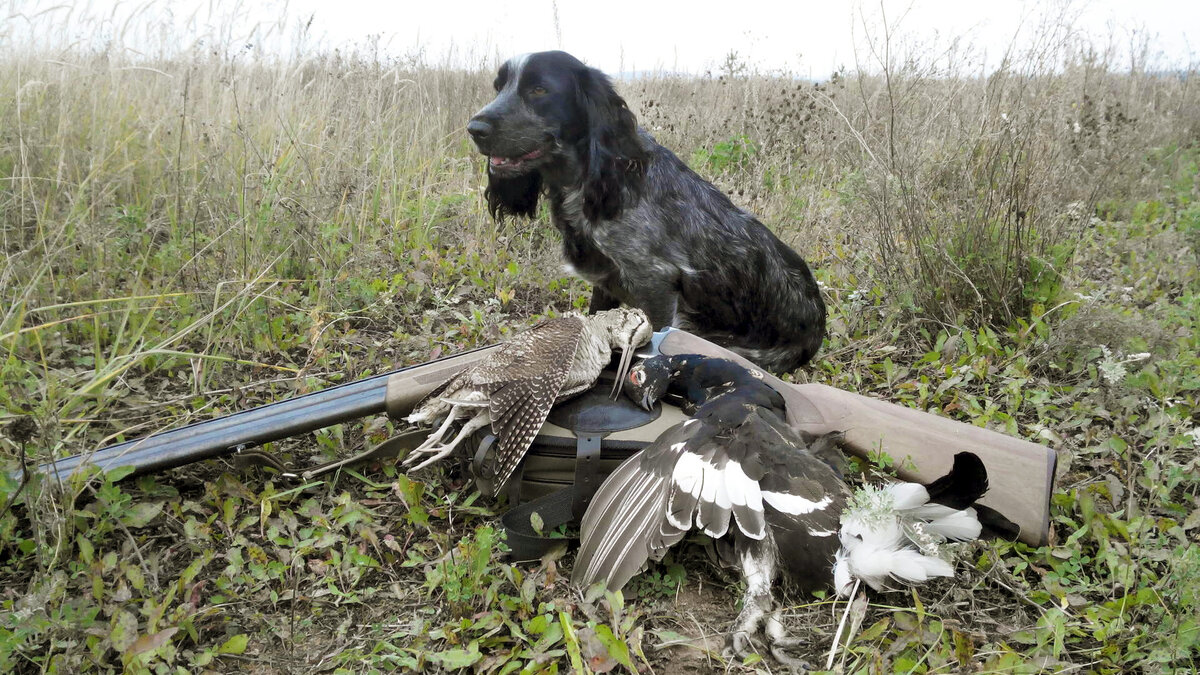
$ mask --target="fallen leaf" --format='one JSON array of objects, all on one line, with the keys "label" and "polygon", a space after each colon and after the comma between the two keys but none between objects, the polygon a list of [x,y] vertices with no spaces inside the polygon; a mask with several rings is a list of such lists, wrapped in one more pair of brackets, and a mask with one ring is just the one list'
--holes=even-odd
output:
[{"label": "fallen leaf", "polygon": [[585,659],[589,668],[596,673],[603,673],[608,672],[615,668],[618,664],[617,660],[611,655],[608,649],[601,641],[591,627],[583,627],[577,631],[583,658]]},{"label": "fallen leaf", "polygon": [[159,648],[167,642],[179,629],[178,627],[171,627],[150,635],[142,635],[129,646],[125,651],[124,655],[127,659],[144,652]]}]

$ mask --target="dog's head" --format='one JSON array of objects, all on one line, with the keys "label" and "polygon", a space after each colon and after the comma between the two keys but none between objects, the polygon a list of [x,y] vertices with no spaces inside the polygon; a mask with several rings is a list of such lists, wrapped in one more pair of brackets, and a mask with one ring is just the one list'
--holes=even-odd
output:
[{"label": "dog's head", "polygon": [[578,182],[583,191],[583,214],[590,220],[614,218],[621,210],[623,188],[636,193],[645,170],[646,152],[638,135],[636,119],[604,74],[562,51],[548,51],[514,57],[502,65],[494,82],[497,97],[470,120],[467,129],[481,153],[488,157],[488,179],[487,198],[492,216],[518,215],[533,216],[543,183],[543,172],[552,171]]}]

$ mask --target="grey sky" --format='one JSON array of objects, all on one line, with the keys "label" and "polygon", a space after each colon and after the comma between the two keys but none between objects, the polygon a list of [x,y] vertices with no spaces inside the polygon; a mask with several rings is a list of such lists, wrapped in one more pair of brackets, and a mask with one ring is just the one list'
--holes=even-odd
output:
[{"label": "grey sky", "polygon": [[720,1],[657,2],[620,0],[562,1],[446,0],[383,2],[367,0],[270,0],[259,2],[164,0],[137,3],[100,0],[72,3],[12,0],[0,44],[36,40],[44,44],[58,40],[114,42],[140,52],[169,51],[203,37],[226,44],[253,43],[271,53],[294,50],[302,26],[312,20],[306,35],[306,47],[378,49],[397,56],[421,49],[431,62],[486,63],[521,52],[560,47],[609,72],[663,69],[699,73],[718,66],[729,52],[736,51],[742,60],[765,70],[785,70],[805,76],[824,77],[840,66],[870,65],[869,37],[880,35],[885,19],[900,44],[922,43],[927,51],[943,50],[954,36],[974,51],[975,59],[963,67],[969,70],[996,63],[1008,44],[1028,45],[1045,15],[1065,14],[1074,28],[1098,46],[1113,45],[1123,60],[1135,30],[1148,37],[1157,66],[1178,66],[1196,62],[1196,50],[1187,33],[1200,25],[1200,2],[1094,0],[1090,2],[1046,3],[999,0],[987,3],[958,0],[886,0],[882,2],[726,0]]}]

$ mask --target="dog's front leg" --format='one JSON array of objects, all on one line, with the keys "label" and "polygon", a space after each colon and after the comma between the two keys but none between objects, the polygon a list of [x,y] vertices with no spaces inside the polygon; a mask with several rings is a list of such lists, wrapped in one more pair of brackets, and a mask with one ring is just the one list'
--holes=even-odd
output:
[{"label": "dog's front leg", "polygon": [[678,294],[668,292],[639,298],[637,306],[645,312],[656,330],[660,330],[674,325],[677,307]]},{"label": "dog's front leg", "polygon": [[591,299],[589,307],[589,313],[594,314],[598,312],[617,308],[620,304],[619,300],[600,285],[594,285]]}]

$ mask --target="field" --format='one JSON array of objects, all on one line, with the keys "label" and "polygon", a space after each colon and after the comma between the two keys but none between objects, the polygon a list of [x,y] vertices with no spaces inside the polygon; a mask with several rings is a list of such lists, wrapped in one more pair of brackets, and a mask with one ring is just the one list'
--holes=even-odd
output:
[{"label": "field", "polygon": [[[268,471],[217,460],[142,479],[98,474],[63,485],[13,482],[7,471],[496,341],[544,316],[587,306],[588,285],[561,273],[557,235],[547,220],[491,222],[482,199],[483,165],[463,131],[466,119],[490,98],[493,63],[459,70],[413,59],[321,53],[279,59],[220,44],[148,57],[95,47],[0,51],[0,467],[0,670],[7,672],[374,672],[401,669],[495,673],[627,669],[642,672],[780,672],[772,659],[722,660],[722,632],[736,613],[737,577],[713,564],[699,539],[679,549],[618,596],[585,597],[567,585],[571,553],[518,567],[502,561],[493,511],[466,481],[438,470],[407,478],[389,463],[361,466],[297,487]],[[644,127],[776,231],[814,266],[830,309],[829,340],[804,377],[1026,438],[1059,452],[1052,545],[1037,549],[999,539],[960,547],[955,580],[872,597],[852,608],[853,637],[837,649],[835,667],[845,672],[1195,672],[1200,650],[1200,408],[1200,89],[1195,71],[1152,70],[1143,51],[1119,68],[1106,50],[1068,40],[1060,26],[1047,26],[1035,44],[986,77],[958,69],[972,54],[878,49],[868,71],[839,73],[818,84],[745,68],[734,59],[709,77],[652,76],[617,83]],[[270,448],[301,464],[346,455],[385,438],[398,424],[366,418]],[[844,602],[798,596],[787,600],[789,631],[810,638],[806,659],[823,666]],[[862,472],[887,474],[901,458],[879,456]]]}]

